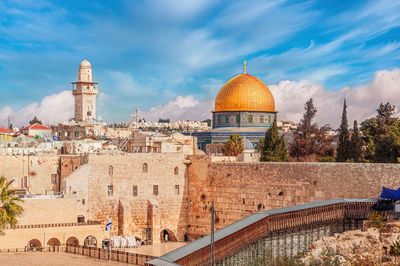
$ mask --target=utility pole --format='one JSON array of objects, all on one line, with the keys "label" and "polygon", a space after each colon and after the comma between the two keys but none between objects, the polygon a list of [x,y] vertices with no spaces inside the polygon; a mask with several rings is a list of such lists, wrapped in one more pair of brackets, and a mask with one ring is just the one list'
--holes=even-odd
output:
[{"label": "utility pole", "polygon": [[211,218],[211,227],[210,244],[210,265],[213,266],[214,266],[214,254],[215,256],[214,247],[214,201],[212,201]]},{"label": "utility pole", "polygon": [[10,114],[7,118],[8,125],[7,128],[10,128],[11,121],[11,117]]}]

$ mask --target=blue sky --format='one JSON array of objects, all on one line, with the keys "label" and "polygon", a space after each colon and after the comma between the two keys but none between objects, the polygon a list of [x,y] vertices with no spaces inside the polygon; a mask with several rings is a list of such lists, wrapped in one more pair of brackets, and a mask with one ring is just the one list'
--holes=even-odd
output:
[{"label": "blue sky", "polygon": [[64,1],[0,1],[0,111],[6,106],[18,111],[35,102],[39,104],[47,96],[71,89],[69,82],[76,80],[79,63],[85,58],[92,63],[95,80],[100,82],[99,115],[106,121],[125,121],[137,105],[146,115],[151,107],[162,106],[177,100],[180,96],[189,101],[188,105],[212,101],[222,85],[233,76],[241,73],[243,59],[248,61],[248,73],[258,77],[269,86],[288,80],[296,82],[306,81],[329,90],[338,91],[347,86],[353,87],[362,86],[372,80],[377,71],[400,68],[400,1],[276,1],[234,1],[212,0],[177,1]]}]

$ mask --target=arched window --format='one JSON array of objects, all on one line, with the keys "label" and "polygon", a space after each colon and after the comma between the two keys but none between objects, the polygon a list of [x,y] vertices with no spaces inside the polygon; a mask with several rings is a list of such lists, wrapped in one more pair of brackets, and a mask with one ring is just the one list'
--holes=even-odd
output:
[{"label": "arched window", "polygon": [[109,166],[109,175],[112,176],[113,176],[113,166]]},{"label": "arched window", "polygon": [[174,170],[174,175],[178,175],[179,171],[178,167],[175,167]]},{"label": "arched window", "polygon": [[147,173],[148,171],[148,167],[147,163],[144,163],[142,167],[142,169],[143,173]]}]

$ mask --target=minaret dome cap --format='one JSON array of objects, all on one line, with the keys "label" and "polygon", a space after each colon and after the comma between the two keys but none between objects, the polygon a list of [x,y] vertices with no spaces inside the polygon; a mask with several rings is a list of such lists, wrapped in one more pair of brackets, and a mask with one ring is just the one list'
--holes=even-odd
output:
[{"label": "minaret dome cap", "polygon": [[91,67],[91,66],[90,62],[85,59],[80,63],[80,67]]}]

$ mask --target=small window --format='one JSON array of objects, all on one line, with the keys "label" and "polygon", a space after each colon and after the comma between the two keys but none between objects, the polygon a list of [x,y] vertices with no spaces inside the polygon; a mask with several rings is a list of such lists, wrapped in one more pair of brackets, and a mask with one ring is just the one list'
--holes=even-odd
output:
[{"label": "small window", "polygon": [[108,187],[108,196],[113,196],[113,187],[114,186],[110,185]]},{"label": "small window", "polygon": [[240,115],[236,115],[236,124],[239,124],[240,122]]},{"label": "small window", "polygon": [[179,170],[178,167],[175,167],[174,170],[174,175],[178,175],[179,174]]},{"label": "small window", "polygon": [[147,173],[148,171],[148,167],[147,163],[144,163],[142,167],[142,171],[143,173]]},{"label": "small window", "polygon": [[225,116],[225,123],[228,123],[229,121],[229,117],[227,116]]},{"label": "small window", "polygon": [[24,176],[22,182],[22,187],[27,188],[28,186],[28,180],[27,176]]},{"label": "small window", "polygon": [[218,115],[217,118],[218,124],[222,123],[221,122],[221,115]]},{"label": "small window", "polygon": [[82,199],[82,205],[85,205],[85,199]]},{"label": "small window", "polygon": [[248,123],[253,123],[253,115],[248,115]]},{"label": "small window", "polygon": [[138,194],[138,188],[135,184],[135,186],[133,186],[133,196],[137,196]]},{"label": "small window", "polygon": [[179,194],[179,185],[175,185],[175,188],[176,194],[180,195]]},{"label": "small window", "polygon": [[55,174],[51,174],[51,182],[52,184],[56,184],[57,180],[57,175]]},{"label": "small window", "polygon": [[264,117],[262,116],[260,116],[260,123],[264,123]]},{"label": "small window", "polygon": [[269,114],[268,119],[268,123],[271,123],[271,116]]},{"label": "small window", "polygon": [[109,166],[109,171],[108,169],[109,176],[113,176],[113,166]]},{"label": "small window", "polygon": [[153,195],[157,196],[158,194],[158,185],[153,185]]},{"label": "small window", "polygon": [[80,223],[85,223],[85,217],[82,215],[78,215],[77,218],[77,222]]}]

